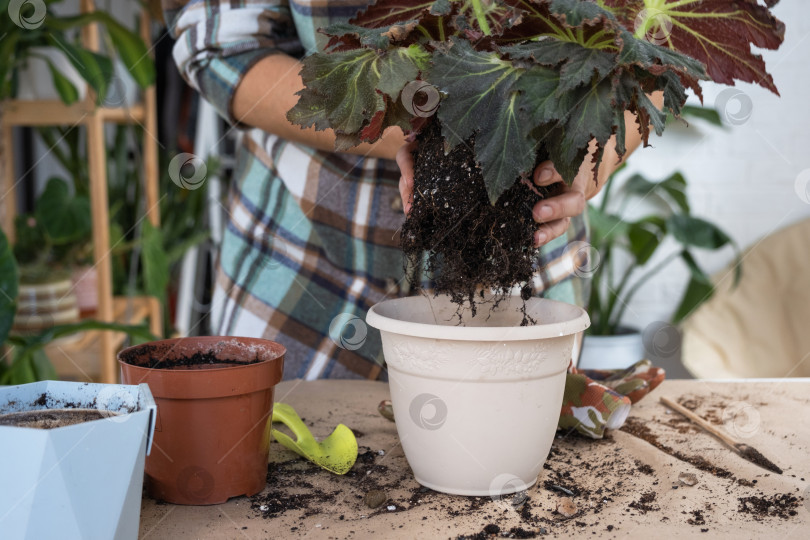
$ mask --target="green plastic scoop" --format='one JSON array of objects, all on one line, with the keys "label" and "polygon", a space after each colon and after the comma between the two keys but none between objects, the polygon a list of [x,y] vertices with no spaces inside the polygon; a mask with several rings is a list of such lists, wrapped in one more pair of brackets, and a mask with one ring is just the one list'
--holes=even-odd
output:
[{"label": "green plastic scoop", "polygon": [[354,464],[358,455],[358,446],[354,433],[345,425],[339,424],[330,435],[318,443],[296,412],[291,406],[281,403],[274,403],[272,418],[273,423],[280,422],[289,428],[296,437],[296,441],[277,429],[272,429],[272,433],[276,440],[285,447],[321,467],[333,473],[342,475],[348,472]]}]

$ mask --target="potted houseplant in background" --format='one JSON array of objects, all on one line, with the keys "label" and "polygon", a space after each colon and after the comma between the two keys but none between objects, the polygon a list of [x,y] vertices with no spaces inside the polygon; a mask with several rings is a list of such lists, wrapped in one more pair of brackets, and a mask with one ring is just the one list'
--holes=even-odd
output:
[{"label": "potted houseplant in background", "polygon": [[11,247],[4,233],[0,230],[0,289],[4,294],[0,295],[0,346],[4,350],[0,364],[0,385],[19,385],[44,380],[58,378],[45,352],[45,347],[55,340],[90,330],[100,330],[122,332],[134,339],[147,341],[155,338],[145,326],[126,325],[88,320],[64,324],[52,324],[36,332],[12,333],[17,315],[17,299],[20,286],[19,281],[20,272]]},{"label": "potted houseplant in background", "polygon": [[[61,2],[52,0],[46,2],[0,3],[0,9],[9,16],[0,19],[0,34],[4,35],[0,49],[0,116],[3,110],[2,101],[10,98],[25,99],[60,99],[67,105],[84,100],[88,85],[94,92],[96,104],[109,103],[108,94],[112,86],[124,76],[121,65],[138,87],[145,88],[154,82],[154,65],[148,57],[145,43],[139,36],[122,25],[108,13],[102,10],[62,17],[51,8]],[[87,164],[79,153],[79,132],[77,127],[45,127],[38,130],[51,152],[72,178],[73,204],[85,206],[88,196]],[[96,277],[92,268],[82,263],[78,251],[73,250],[74,264],[60,272],[69,272],[74,285],[69,289],[78,291],[78,309],[85,312],[92,312],[97,304]],[[103,31],[108,53],[93,52],[77,42],[78,30],[90,24],[99,24]],[[32,229],[37,227],[34,220],[17,221],[18,231],[30,221]],[[65,236],[52,237],[64,251]],[[35,267],[23,270],[23,278],[37,273]],[[90,258],[89,248],[84,254],[85,264]],[[3,150],[0,143],[0,165],[3,160]],[[90,248],[88,229],[85,247]],[[45,258],[37,257],[40,263]],[[124,90],[112,88],[114,92]]]},{"label": "potted houseplant in background", "polygon": [[[6,16],[0,18],[0,35],[4,35],[0,49],[0,101],[19,96],[21,79],[27,81],[32,78],[37,87],[34,95],[21,96],[30,99],[58,98],[69,105],[82,99],[86,92],[81,87],[85,84],[93,90],[98,104],[103,103],[115,75],[113,55],[120,59],[138,86],[145,88],[153,83],[155,75],[152,62],[143,60],[147,55],[146,45],[138,35],[124,26],[106,11],[97,9],[89,13],[61,16],[50,8],[62,0],[47,0],[40,2],[13,2],[2,0],[0,8]],[[90,24],[99,24],[104,31],[111,50],[105,53],[90,50],[77,43],[77,31]],[[50,90],[43,90],[41,76],[32,74],[29,62],[35,62],[34,70],[50,74]],[[24,83],[23,92],[28,92]]]},{"label": "potted houseplant in background", "polygon": [[[677,259],[681,259],[690,271],[690,278],[671,320],[675,325],[712,295],[715,287],[694,254],[694,249],[718,250],[728,246],[737,247],[728,235],[716,225],[692,215],[686,190],[687,184],[682,174],[677,172],[660,181],[649,181],[639,174],[633,175],[619,186],[612,180],[608,182],[599,205],[590,205],[589,210],[591,240],[589,248],[599,259],[588,264],[593,265],[589,308],[592,324],[585,337],[577,367],[583,369],[621,369],[647,357],[657,349],[677,348],[677,343],[653,343],[660,340],[677,339],[676,332],[667,332],[671,327],[657,325],[649,328],[649,335],[643,336],[640,330],[621,325],[625,310],[642,286]],[[655,208],[650,214],[634,219],[627,215],[628,206],[642,200]],[[655,262],[648,268],[644,266],[651,261]],[[669,251],[662,257],[660,251]],[[739,263],[735,270],[740,273]]]},{"label": "potted houseplant in background", "polygon": [[[587,155],[597,170],[606,144],[615,133],[617,155],[625,154],[625,110],[634,113],[645,144],[651,127],[660,135],[667,115],[655,107],[646,94],[662,90],[665,110],[678,116],[686,99],[686,87],[700,94],[699,79],[754,81],[776,91],[760,57],[750,54],[751,44],[772,49],[780,46],[785,26],[757,1],[543,0],[388,2],[381,0],[350,20],[323,30],[330,37],[326,52],[305,57],[301,73],[305,87],[288,118],[303,127],[335,130],[337,150],[376,140],[392,125],[417,134],[413,203],[400,237],[406,257],[417,269],[426,251],[426,270],[435,280],[436,299],[426,296],[386,301],[369,310],[368,323],[381,329],[398,429],[406,455],[420,483],[451,493],[501,495],[533,485],[553,438],[573,338],[565,334],[582,330],[588,321],[579,308],[530,297],[534,260],[532,207],[544,194],[524,181],[539,160],[550,158],[566,182],[572,182]],[[476,318],[476,304],[489,305],[488,313]],[[515,391],[496,395],[494,389],[511,386]],[[422,428],[404,431],[409,419]],[[488,446],[487,441],[499,441],[497,453]],[[519,429],[511,420],[522,418]]]},{"label": "potted houseplant in background", "polygon": [[53,176],[35,202],[34,212],[17,215],[15,222],[17,240],[14,247],[14,254],[20,266],[20,282],[14,330],[18,332],[37,332],[56,324],[62,324],[79,321],[80,311],[71,270],[90,257],[91,245],[91,222],[89,197],[83,193],[71,194],[67,181]]}]

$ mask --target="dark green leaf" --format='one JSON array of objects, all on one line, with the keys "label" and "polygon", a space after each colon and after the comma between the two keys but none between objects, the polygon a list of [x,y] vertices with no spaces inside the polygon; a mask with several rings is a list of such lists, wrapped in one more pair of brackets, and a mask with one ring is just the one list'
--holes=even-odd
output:
[{"label": "dark green leaf", "polygon": [[673,69],[694,78],[701,79],[707,78],[704,64],[686,55],[662,46],[657,45],[646,40],[634,37],[630,32],[621,31],[622,49],[617,61],[621,64],[644,67],[657,66]]},{"label": "dark green leaf", "polygon": [[677,240],[685,245],[708,249],[718,249],[732,242],[730,237],[718,227],[708,221],[685,214],[677,214],[670,217],[668,221],[668,227]]},{"label": "dark green leaf", "polygon": [[681,252],[681,259],[683,260],[690,272],[691,278],[702,283],[711,285],[711,279],[701,268],[692,254],[689,251],[685,250]]},{"label": "dark green leaf", "polygon": [[170,265],[179,261],[185,254],[188,250],[208,239],[211,234],[207,231],[199,231],[190,234],[179,243],[172,246],[167,252],[167,260]]},{"label": "dark green leaf", "polygon": [[387,26],[375,28],[367,28],[344,22],[333,23],[323,30],[326,35],[337,37],[352,36],[358,39],[361,46],[381,50],[387,49],[392,40],[397,41],[404,40],[414,29],[418,23],[417,19],[408,21],[398,22]]},{"label": "dark green leaf", "polygon": [[63,102],[68,105],[77,101],[79,97],[79,93],[77,89],[68,78],[63,75],[62,72],[57,69],[50,60],[46,60],[52,79],[54,86]]},{"label": "dark green leaf", "polygon": [[105,11],[96,11],[91,14],[96,16],[106,27],[112,42],[121,60],[137,84],[142,88],[146,88],[154,84],[156,76],[154,63],[144,42],[138,35],[123,26]]},{"label": "dark green leaf", "polygon": [[637,265],[641,265],[646,264],[658,248],[663,237],[666,231],[666,226],[664,220],[656,216],[652,216],[630,224],[627,232],[630,251],[634,257]]},{"label": "dark green leaf", "polygon": [[686,188],[686,181],[682,174],[677,172],[672,175],[660,183],[660,185],[664,190],[683,212],[687,214],[690,212],[690,208],[687,197]]},{"label": "dark green leaf", "polygon": [[168,258],[164,248],[164,240],[161,230],[153,226],[149,220],[143,221],[141,261],[143,265],[144,281],[147,294],[161,299],[165,298],[170,274]]},{"label": "dark green leaf", "polygon": [[673,316],[673,322],[677,324],[693,312],[698,307],[712,296],[713,292],[713,286],[695,278],[691,278],[688,284],[680,303]]},{"label": "dark green leaf", "polygon": [[89,198],[82,196],[70,196],[68,185],[64,180],[54,177],[49,180],[44,191],[37,200],[36,209],[36,219],[54,244],[65,244],[88,238],[91,230],[91,216]]},{"label": "dark green leaf", "polygon": [[685,213],[688,214],[690,210],[686,192],[686,181],[681,173],[677,172],[661,182],[652,182],[647,180],[639,174],[635,174],[628,179],[624,185],[624,190],[628,193],[637,195],[643,198],[650,196],[660,197],[672,206],[673,203]]},{"label": "dark green leaf", "polygon": [[1,229],[0,232],[0,347],[4,343],[13,324],[14,317],[16,312],[16,300],[18,293],[18,285],[19,277],[17,264],[7,238]]},{"label": "dark green leaf", "polygon": [[[18,31],[13,31],[4,36],[0,41],[0,58],[5,60],[0,61],[0,101],[12,97],[10,94],[11,87],[10,83],[13,72],[14,63],[6,59],[10,59],[14,58],[14,52],[20,37]],[[0,8],[0,17],[5,17],[7,13],[6,9]]]},{"label": "dark green leaf", "polygon": [[447,50],[436,53],[432,67],[429,73],[429,80],[448,96],[439,107],[438,115],[443,127],[443,135],[449,146],[454,147],[466,140],[483,127],[488,129],[498,123],[501,107],[509,98],[513,90],[513,85],[517,76],[517,70],[508,62],[500,59],[496,53],[477,51],[466,41],[453,39],[451,47]]},{"label": "dark green leaf", "polygon": [[612,13],[593,2],[578,0],[551,0],[551,11],[562,18],[567,25],[575,27],[587,23],[593,23],[602,20],[614,20]]},{"label": "dark green leaf", "polygon": [[579,88],[572,93],[573,105],[563,127],[550,134],[544,141],[557,170],[568,184],[572,183],[586,154],[592,139],[596,140],[601,150],[615,129],[617,119],[612,102],[612,83],[608,80],[604,80],[587,88]]},{"label": "dark green leaf", "polygon": [[[136,82],[140,87],[145,88],[155,83],[155,67],[145,43],[137,34],[122,25],[108,13],[100,10],[69,17],[50,17],[46,19],[45,27],[60,31],[83,26],[93,23],[100,23],[105,27],[116,50],[121,60]],[[58,32],[51,32],[51,34],[61,34]],[[94,86],[97,92],[102,93]]]},{"label": "dark green leaf", "polygon": [[588,212],[588,217],[591,234],[591,245],[601,252],[605,249],[605,245],[627,234],[628,228],[628,224],[618,216],[600,211],[596,206],[589,205]]},{"label": "dark green leaf", "polygon": [[533,125],[547,124],[565,116],[571,105],[571,93],[559,93],[560,77],[558,72],[538,66],[534,66],[523,73],[519,78],[515,87],[520,92],[519,101],[519,109],[527,114],[527,122]]},{"label": "dark green leaf", "polygon": [[681,110],[681,116],[685,118],[698,118],[706,121],[715,126],[724,127],[719,113],[716,109],[709,107],[688,105],[684,105]]},{"label": "dark green leaf", "polygon": [[69,61],[82,77],[96,93],[98,103],[103,102],[114,73],[112,62],[109,58],[83,48],[73,45],[65,40],[58,34],[54,33],[48,36],[51,43],[64,51]]},{"label": "dark green leaf", "polygon": [[488,130],[479,132],[474,145],[476,158],[481,164],[490,202],[494,204],[503,192],[512,186],[520,175],[530,169],[535,161],[536,150],[532,141],[527,137],[526,124],[520,117],[517,105],[517,92],[512,92],[507,101],[499,105],[497,123]]},{"label": "dark green leaf", "polygon": [[318,130],[330,127],[343,136],[338,142],[340,148],[348,148],[362,140],[375,141],[387,125],[381,123],[364,132],[378,113],[385,114],[386,108],[385,94],[391,102],[396,102],[402,89],[407,83],[416,79],[420,70],[426,66],[427,54],[418,45],[385,52],[363,49],[336,52],[326,55],[311,55],[304,60],[301,74],[306,86],[299,94],[299,103],[286,115],[290,121],[304,127],[314,126]]},{"label": "dark green leaf", "polygon": [[32,366],[37,380],[57,380],[58,376],[54,367],[44,350],[38,349],[33,351],[31,356]]},{"label": "dark green leaf", "polygon": [[34,368],[30,351],[21,350],[15,352],[12,362],[9,368],[3,375],[4,379],[0,383],[7,385],[21,385],[38,381]]},{"label": "dark green leaf", "polygon": [[588,48],[576,43],[550,38],[539,41],[535,41],[501,49],[513,58],[522,59],[530,59],[538,64],[549,67],[562,66],[559,73],[559,92],[562,93],[589,82],[595,78],[600,79],[607,77],[616,66],[616,54],[595,48]]}]

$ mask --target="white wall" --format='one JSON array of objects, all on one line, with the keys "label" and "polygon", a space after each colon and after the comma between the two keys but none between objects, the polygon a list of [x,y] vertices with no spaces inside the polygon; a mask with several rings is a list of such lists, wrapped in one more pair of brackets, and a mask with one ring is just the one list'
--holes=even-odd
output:
[{"label": "white wall", "polygon": [[[772,10],[787,26],[785,41],[779,51],[761,51],[780,93],[781,98],[757,86],[739,83],[736,88],[743,92],[740,100],[730,100],[721,114],[731,121],[724,130],[697,121],[688,127],[670,127],[662,138],[651,137],[652,148],[639,149],[630,159],[626,169],[617,180],[638,172],[652,180],[662,179],[678,169],[686,176],[694,214],[712,221],[726,230],[744,250],[763,237],[791,223],[810,217],[810,205],[797,194],[796,185],[801,183],[802,194],[810,176],[810,18],[806,16],[805,1],[783,0]],[[642,288],[628,307],[624,322],[640,328],[656,320],[668,320],[675,308],[688,278],[686,267],[677,261],[655,279]],[[734,259],[732,249],[725,249],[719,252],[699,252],[700,260],[712,272],[719,272]],[[724,86],[704,84],[704,104],[713,105]],[[745,121],[746,109],[750,103],[750,117]],[[658,249],[666,252],[666,245]]]}]

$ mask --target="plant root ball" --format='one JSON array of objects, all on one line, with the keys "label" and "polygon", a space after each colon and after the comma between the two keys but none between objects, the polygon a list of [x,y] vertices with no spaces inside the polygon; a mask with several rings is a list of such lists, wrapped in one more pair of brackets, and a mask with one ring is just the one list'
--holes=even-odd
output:
[{"label": "plant root ball", "polygon": [[[482,173],[475,161],[473,151],[474,137],[445,154],[445,145],[438,120],[434,119],[418,136],[419,143],[415,158],[413,205],[402,229],[401,244],[408,266],[418,269],[423,253],[427,253],[426,273],[434,280],[436,294],[447,294],[459,307],[459,316],[463,304],[468,301],[474,317],[477,304],[490,302],[495,306],[518,284],[521,288],[521,296],[525,302],[532,294],[530,284],[539,250],[533,247],[533,235],[538,226],[532,216],[532,207],[554,189],[533,188],[517,178],[513,186],[503,193],[494,205],[490,204]],[[484,300],[484,291],[495,291],[495,297]],[[418,277],[408,273],[414,287],[418,286]],[[524,315],[523,325],[534,322]],[[539,151],[537,163],[546,158]]]}]

